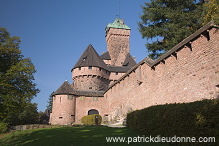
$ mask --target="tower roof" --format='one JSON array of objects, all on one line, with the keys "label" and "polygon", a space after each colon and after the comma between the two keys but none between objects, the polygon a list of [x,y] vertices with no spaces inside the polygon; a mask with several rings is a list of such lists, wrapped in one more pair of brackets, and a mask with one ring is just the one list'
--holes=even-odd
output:
[{"label": "tower roof", "polygon": [[69,95],[67,94],[72,94],[73,90],[73,89],[69,83],[70,82],[66,81],[53,93],[51,94],[54,95],[58,95],[62,94],[67,95],[65,94]]},{"label": "tower roof", "polygon": [[81,56],[78,61],[73,68],[73,69],[75,68],[82,67],[91,66],[100,67],[104,69],[108,70],[107,66],[106,65],[102,59],[100,57],[91,44],[88,45],[88,46]]},{"label": "tower roof", "polygon": [[111,60],[110,56],[108,51],[104,53],[100,56],[101,59],[106,60]]},{"label": "tower roof", "polygon": [[109,23],[106,28],[106,32],[107,30],[108,32],[109,28],[113,28],[124,29],[130,30],[131,28],[128,27],[124,22],[124,21],[119,18],[116,18],[114,22],[113,23]]},{"label": "tower roof", "polygon": [[136,63],[134,59],[131,55],[132,54],[128,53],[125,60],[123,64],[123,66],[129,66],[134,67],[132,66],[136,65]]}]

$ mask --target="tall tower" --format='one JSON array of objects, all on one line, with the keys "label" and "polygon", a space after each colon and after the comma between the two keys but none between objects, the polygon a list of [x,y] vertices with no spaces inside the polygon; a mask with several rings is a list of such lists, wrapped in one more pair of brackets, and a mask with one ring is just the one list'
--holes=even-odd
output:
[{"label": "tall tower", "polygon": [[118,18],[116,18],[114,22],[108,24],[105,30],[106,32],[106,39],[108,51],[111,58],[111,65],[114,66],[122,66],[125,61],[126,57],[130,51],[130,42],[129,44],[130,30],[131,30],[125,23],[124,25],[124,21]]}]

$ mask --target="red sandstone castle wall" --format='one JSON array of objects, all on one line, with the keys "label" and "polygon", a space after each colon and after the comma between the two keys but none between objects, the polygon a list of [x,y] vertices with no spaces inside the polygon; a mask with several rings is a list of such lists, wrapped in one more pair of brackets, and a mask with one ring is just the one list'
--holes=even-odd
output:
[{"label": "red sandstone castle wall", "polygon": [[175,103],[190,102],[198,100],[214,98],[219,96],[219,92],[218,88],[219,82],[219,33],[217,28],[213,28],[209,31],[210,39],[209,41],[206,36],[201,36],[190,42],[192,47],[192,50],[186,46],[177,52],[177,59],[174,55],[170,56],[158,64],[153,69],[145,63],[138,66],[138,68],[125,77],[118,83],[107,91],[104,96],[108,100],[109,104],[109,112],[114,120],[117,117],[123,117],[131,110],[141,109],[147,107],[154,105],[170,103]]},{"label": "red sandstone castle wall", "polygon": [[92,67],[90,70],[89,67],[81,67],[80,70],[77,68],[72,71],[72,75],[74,82],[74,89],[76,90],[93,91],[100,91],[104,90],[108,87],[109,83],[109,75],[110,75],[109,71],[107,71],[101,68],[97,67]]},{"label": "red sandstone castle wall", "polygon": [[108,113],[108,107],[109,109],[108,103],[106,98],[102,97],[90,97],[80,96],[82,97],[77,97],[76,100],[76,116],[75,123],[80,123],[82,117],[88,115],[88,111],[92,109],[93,109],[97,110],[102,117],[104,117],[104,114],[107,113]]},{"label": "red sandstone castle wall", "polygon": [[129,42],[130,30],[123,29],[111,28],[110,28],[107,34],[106,38],[107,46],[109,53],[109,54],[111,58],[111,65],[120,66],[122,66],[122,63],[124,63],[126,56],[129,53],[130,49]]}]

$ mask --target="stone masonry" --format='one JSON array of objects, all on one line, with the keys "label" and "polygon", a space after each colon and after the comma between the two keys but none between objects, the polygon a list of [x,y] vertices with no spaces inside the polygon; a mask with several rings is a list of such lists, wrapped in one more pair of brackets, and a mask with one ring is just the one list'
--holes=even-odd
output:
[{"label": "stone masonry", "polygon": [[[93,111],[97,112],[102,116],[104,121],[116,121],[124,119],[128,112],[135,110],[144,108],[155,105],[173,103],[191,102],[204,99],[219,98],[219,27],[210,22],[201,28],[193,34],[185,39],[162,56],[154,61],[147,57],[137,64],[133,63],[133,57],[128,58],[129,50],[129,44],[130,28],[121,20],[117,18],[114,22],[106,27],[106,38],[108,50],[109,51],[99,56],[90,44],[72,70],[73,84],[69,84],[66,80],[53,94],[53,105],[50,120],[50,124],[67,124],[80,123],[81,118],[87,115]],[[108,34],[112,32],[113,36]],[[126,64],[131,64],[130,66]]]}]

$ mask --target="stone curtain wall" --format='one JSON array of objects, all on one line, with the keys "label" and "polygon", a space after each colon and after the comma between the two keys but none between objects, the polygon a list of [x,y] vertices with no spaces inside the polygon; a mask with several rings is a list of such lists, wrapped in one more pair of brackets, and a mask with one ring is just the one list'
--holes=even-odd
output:
[{"label": "stone curtain wall", "polygon": [[106,112],[107,114],[109,108],[107,99],[103,97],[92,97],[80,96],[76,98],[76,115],[75,124],[80,123],[82,117],[88,115],[88,111],[93,109],[97,110],[102,117],[103,119]]},{"label": "stone curtain wall", "polygon": [[143,63],[140,65],[128,75],[122,79],[116,84],[109,89],[104,95],[107,99],[109,103],[109,110],[112,119],[120,119],[126,116],[127,112],[133,110],[140,109],[159,104],[191,102],[204,99],[217,98],[219,95],[218,87],[219,89],[219,35],[218,28],[213,27],[209,31],[209,35],[199,35],[189,42],[192,45],[186,45],[181,49],[177,50],[176,55],[173,54],[161,61],[157,65],[150,67],[147,63]]}]

